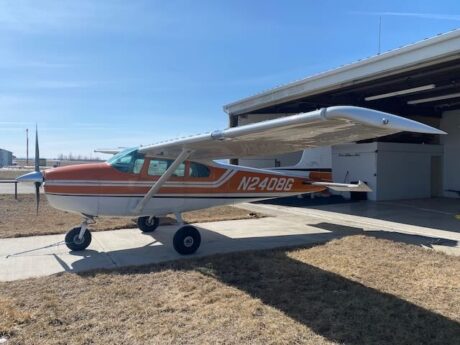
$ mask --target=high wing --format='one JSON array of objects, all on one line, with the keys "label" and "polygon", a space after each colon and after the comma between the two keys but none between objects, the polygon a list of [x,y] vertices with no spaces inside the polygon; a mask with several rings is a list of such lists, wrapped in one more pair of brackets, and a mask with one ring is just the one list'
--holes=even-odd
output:
[{"label": "high wing", "polygon": [[378,137],[404,131],[432,134],[445,134],[445,132],[415,121],[379,111],[364,108],[348,106],[336,106],[313,111],[238,127],[161,142],[139,148],[139,152],[144,153],[148,156],[162,156],[175,159],[184,151],[190,152],[188,158],[198,160],[222,159],[286,153],[310,148],[340,144]]}]

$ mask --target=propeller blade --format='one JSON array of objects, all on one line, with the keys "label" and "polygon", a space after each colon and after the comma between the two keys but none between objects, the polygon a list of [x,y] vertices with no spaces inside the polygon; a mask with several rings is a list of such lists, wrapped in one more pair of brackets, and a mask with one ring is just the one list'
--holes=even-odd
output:
[{"label": "propeller blade", "polygon": [[40,187],[41,183],[39,182],[35,182],[35,190],[36,208],[36,215],[38,216],[40,200]]},{"label": "propeller blade", "polygon": [[40,171],[39,168],[40,161],[39,150],[38,132],[38,127],[36,124],[36,132],[35,149],[35,170],[36,172]]},{"label": "propeller blade", "polygon": [[[40,161],[39,148],[38,131],[38,127],[36,124],[36,130],[35,151],[35,171],[36,173],[40,173]],[[40,200],[40,190],[41,182],[35,182],[35,189],[36,209],[36,215],[38,216]]]}]

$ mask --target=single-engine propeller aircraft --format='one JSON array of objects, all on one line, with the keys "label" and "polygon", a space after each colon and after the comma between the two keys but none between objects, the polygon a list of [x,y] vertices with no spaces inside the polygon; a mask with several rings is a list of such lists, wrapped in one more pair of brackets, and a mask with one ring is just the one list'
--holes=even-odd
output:
[{"label": "single-engine propeller aircraft", "polygon": [[109,216],[138,217],[138,227],[144,232],[153,232],[159,226],[159,216],[174,213],[180,226],[173,238],[174,249],[181,254],[192,254],[199,248],[201,240],[200,232],[191,225],[184,225],[181,218],[181,212],[215,206],[323,191],[328,188],[340,191],[370,191],[369,187],[361,181],[356,184],[333,183],[321,173],[311,172],[300,178],[298,174],[219,163],[213,160],[286,153],[316,147],[340,144],[378,137],[404,131],[434,134],[446,134],[438,129],[398,116],[374,110],[349,106],[336,106],[318,110],[223,130],[127,149],[117,153],[104,163],[75,165],[55,168],[40,172],[39,167],[38,136],[36,140],[35,171],[16,178],[21,182],[34,182],[36,187],[37,211],[40,197],[39,189],[42,184],[50,205],[58,209],[81,214],[83,219],[80,225],[70,230],[65,237],[66,244],[70,250],[84,250],[91,242],[91,235],[88,226],[94,222],[96,217]]}]

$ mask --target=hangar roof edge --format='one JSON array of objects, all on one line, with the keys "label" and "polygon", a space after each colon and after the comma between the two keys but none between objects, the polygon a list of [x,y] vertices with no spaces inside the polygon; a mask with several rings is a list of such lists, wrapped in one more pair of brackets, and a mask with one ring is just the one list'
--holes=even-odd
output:
[{"label": "hangar roof edge", "polygon": [[426,66],[436,62],[447,60],[460,56],[460,28],[451,31],[391,50],[323,72],[286,84],[273,88],[228,104],[223,107],[224,111],[230,115],[236,115],[243,114],[273,105],[331,90],[358,82],[369,80],[422,66]]}]

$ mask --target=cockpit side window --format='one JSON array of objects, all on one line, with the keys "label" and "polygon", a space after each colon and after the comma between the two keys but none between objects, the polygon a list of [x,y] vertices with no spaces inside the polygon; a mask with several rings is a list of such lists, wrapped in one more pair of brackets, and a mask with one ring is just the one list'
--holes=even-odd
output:
[{"label": "cockpit side window", "polygon": [[139,174],[141,170],[144,163],[144,155],[139,153],[136,149],[129,149],[119,153],[111,158],[108,162],[112,166],[119,171],[127,173]]},{"label": "cockpit side window", "polygon": [[190,161],[189,174],[190,177],[194,177],[205,178],[210,176],[210,169],[205,165],[199,163],[191,162]]},{"label": "cockpit side window", "polygon": [[139,174],[141,171],[144,164],[144,157],[140,158],[141,157],[136,157],[134,162],[133,171],[134,174]]}]

